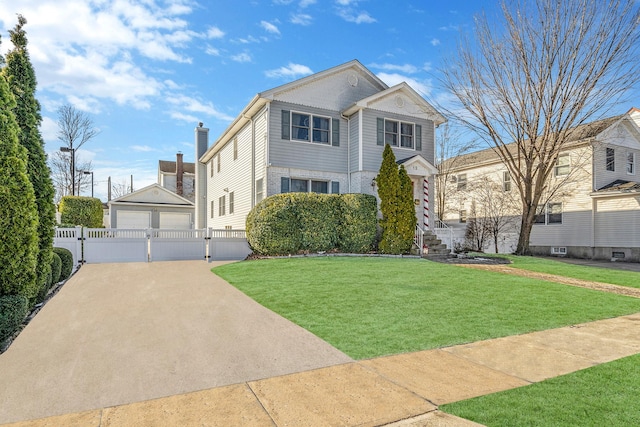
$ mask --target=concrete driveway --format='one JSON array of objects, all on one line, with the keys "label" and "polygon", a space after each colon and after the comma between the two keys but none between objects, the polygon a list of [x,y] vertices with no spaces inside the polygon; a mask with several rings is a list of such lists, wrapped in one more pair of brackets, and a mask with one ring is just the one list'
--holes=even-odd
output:
[{"label": "concrete driveway", "polygon": [[117,405],[272,377],[350,362],[350,358],[314,335],[261,306],[209,271],[216,264],[199,261],[85,265],[38,314],[4,354],[0,355],[0,424]]}]

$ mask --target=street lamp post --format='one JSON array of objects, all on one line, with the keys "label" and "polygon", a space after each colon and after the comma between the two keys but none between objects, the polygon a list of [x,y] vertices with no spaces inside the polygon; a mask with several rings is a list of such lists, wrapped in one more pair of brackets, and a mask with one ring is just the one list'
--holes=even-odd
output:
[{"label": "street lamp post", "polygon": [[86,175],[91,175],[91,196],[93,199],[94,195],[94,172],[92,171],[81,171]]},{"label": "street lamp post", "polygon": [[72,146],[70,147],[60,147],[60,151],[63,152],[69,152],[71,155],[71,170],[72,192],[72,196],[76,195],[75,194],[75,148],[74,150]]}]

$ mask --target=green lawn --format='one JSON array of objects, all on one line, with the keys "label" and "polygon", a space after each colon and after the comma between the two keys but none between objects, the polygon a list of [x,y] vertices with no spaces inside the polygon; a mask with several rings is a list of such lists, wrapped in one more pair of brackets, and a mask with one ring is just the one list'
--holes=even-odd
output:
[{"label": "green lawn", "polygon": [[559,275],[573,278],[625,286],[640,288],[640,273],[635,272],[577,265],[565,263],[546,258],[540,258],[524,256],[500,255],[512,261],[511,267],[532,271]]},{"label": "green lawn", "polygon": [[440,410],[489,426],[592,426],[623,427],[640,425],[640,405],[637,400],[640,395],[640,383],[639,378],[640,354],[524,387],[442,406]]},{"label": "green lawn", "polygon": [[427,349],[552,328],[631,313],[640,312],[640,300],[617,295],[526,278],[469,269],[417,259],[351,257],[318,257],[259,260],[228,264],[214,268],[214,272],[263,305],[289,319],[327,341],[355,359],[360,359]]}]

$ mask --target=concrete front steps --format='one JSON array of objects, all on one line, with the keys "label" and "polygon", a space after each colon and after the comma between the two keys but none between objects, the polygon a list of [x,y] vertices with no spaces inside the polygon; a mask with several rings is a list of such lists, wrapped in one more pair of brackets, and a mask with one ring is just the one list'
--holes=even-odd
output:
[{"label": "concrete front steps", "polygon": [[422,256],[428,259],[438,259],[447,258],[450,256],[451,250],[439,239],[437,237],[432,231],[426,230],[423,237],[424,245],[427,249],[427,253]]}]

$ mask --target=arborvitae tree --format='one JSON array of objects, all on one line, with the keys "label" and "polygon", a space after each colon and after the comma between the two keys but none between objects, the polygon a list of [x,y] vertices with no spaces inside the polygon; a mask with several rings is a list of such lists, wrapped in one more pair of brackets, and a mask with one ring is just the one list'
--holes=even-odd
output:
[{"label": "arborvitae tree", "polygon": [[415,234],[415,230],[417,222],[413,198],[413,188],[411,179],[402,164],[399,170],[399,181],[400,185],[399,198],[399,206],[397,224],[399,237],[401,242],[401,252],[409,252],[413,244]]},{"label": "arborvitae tree", "polygon": [[40,106],[35,96],[37,82],[34,70],[30,61],[27,45],[27,38],[23,27],[27,21],[23,16],[18,15],[18,23],[13,30],[9,31],[11,40],[14,46],[13,50],[9,51],[6,58],[6,66],[3,70],[17,104],[13,110],[19,129],[18,137],[19,143],[25,147],[28,153],[27,172],[34,190],[38,214],[38,236],[39,248],[37,273],[38,277],[37,282],[38,286],[45,286],[47,278],[51,270],[52,251],[55,220],[54,187],[51,178],[44,147],[44,142],[39,130],[41,122]]},{"label": "arborvitae tree", "polygon": [[13,111],[16,105],[15,100],[10,90],[4,74],[0,72],[0,295],[21,295],[32,299],[37,293],[36,276],[36,266],[38,250],[37,225],[37,212],[33,187],[28,177],[26,164],[27,156],[26,149],[18,143],[19,129]]},{"label": "arborvitae tree", "polygon": [[399,205],[398,207],[400,184],[398,170],[394,154],[389,144],[386,144],[383,153],[383,158],[379,173],[376,179],[380,201],[380,209],[382,216],[380,223],[382,230],[382,236],[379,245],[380,251],[384,253],[400,253],[398,246],[398,230],[397,221]]}]

